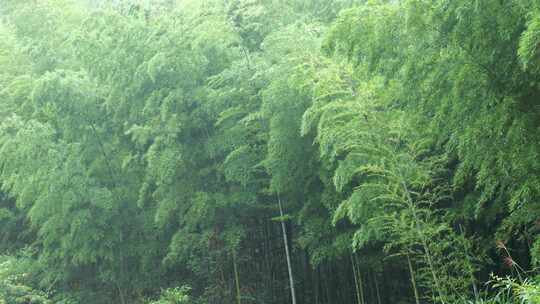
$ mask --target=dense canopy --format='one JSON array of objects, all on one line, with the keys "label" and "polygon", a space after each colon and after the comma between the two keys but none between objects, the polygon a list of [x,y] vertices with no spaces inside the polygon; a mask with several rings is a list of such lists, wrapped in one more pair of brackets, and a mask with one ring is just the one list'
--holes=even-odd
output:
[{"label": "dense canopy", "polygon": [[540,3],[535,0],[98,0],[2,0],[0,4],[0,283],[0,304],[31,303],[98,304],[116,303],[291,304],[481,304],[540,303],[540,47]]}]

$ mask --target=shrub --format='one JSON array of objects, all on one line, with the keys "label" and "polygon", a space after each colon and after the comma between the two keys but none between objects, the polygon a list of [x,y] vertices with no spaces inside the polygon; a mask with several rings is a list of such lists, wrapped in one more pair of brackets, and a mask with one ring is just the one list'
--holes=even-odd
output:
[{"label": "shrub", "polygon": [[149,304],[189,304],[193,303],[189,295],[190,288],[186,286],[172,288],[163,290],[159,299],[155,301],[150,302]]},{"label": "shrub", "polygon": [[52,302],[47,299],[47,294],[41,291],[36,290],[24,284],[24,280],[27,274],[19,271],[17,265],[17,260],[10,257],[0,257],[0,304],[19,304],[23,303],[28,304],[51,304]]}]

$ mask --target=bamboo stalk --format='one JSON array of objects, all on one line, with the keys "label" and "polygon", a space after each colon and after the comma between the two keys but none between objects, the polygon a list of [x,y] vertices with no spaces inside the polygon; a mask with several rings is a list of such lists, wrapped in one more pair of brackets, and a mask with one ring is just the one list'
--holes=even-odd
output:
[{"label": "bamboo stalk", "polygon": [[285,223],[283,219],[283,211],[281,202],[279,194],[278,195],[278,202],[280,214],[281,218],[282,218],[281,223],[283,238],[285,247],[287,264],[288,269],[289,279],[291,294],[292,304],[296,304],[296,296],[294,284],[294,280],[293,276],[291,260],[289,247],[288,242],[288,238],[287,236]]},{"label": "bamboo stalk", "polygon": [[353,274],[355,286],[357,302],[358,304],[362,304],[362,300],[360,296],[360,289],[358,280],[358,276],[356,267],[355,262],[353,257],[353,253],[351,251],[350,256],[351,262],[353,270]]},{"label": "bamboo stalk", "polygon": [[237,264],[236,254],[235,250],[232,251],[233,263],[233,268],[235,277],[236,293],[236,300],[237,304],[241,304],[241,293],[240,289],[239,276]]},{"label": "bamboo stalk", "polygon": [[364,304],[365,302],[365,295],[364,291],[363,284],[362,274],[360,270],[360,264],[358,260],[358,258],[356,254],[353,255],[353,256],[356,262],[357,271],[359,283],[360,291],[361,303]]},{"label": "bamboo stalk", "polygon": [[415,277],[413,268],[409,253],[407,253],[407,258],[409,269],[410,275],[414,293],[415,299],[416,304],[420,304],[418,291],[417,289]]},{"label": "bamboo stalk", "polygon": [[378,304],[381,304],[381,300],[379,288],[377,277],[377,274],[374,270],[373,275],[375,285],[376,293]]}]

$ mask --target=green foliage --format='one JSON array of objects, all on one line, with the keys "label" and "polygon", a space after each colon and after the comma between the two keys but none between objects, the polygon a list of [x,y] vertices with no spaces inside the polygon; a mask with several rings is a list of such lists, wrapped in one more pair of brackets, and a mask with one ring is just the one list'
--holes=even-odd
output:
[{"label": "green foliage", "polygon": [[[491,282],[494,288],[498,290],[497,295],[493,299],[488,300],[488,303],[521,303],[529,304],[540,302],[540,286],[537,279],[526,279],[522,281],[509,277],[503,278],[495,276]],[[502,302],[504,298],[508,302]]]},{"label": "green foliage", "polygon": [[48,300],[48,294],[46,293],[35,289],[27,285],[30,281],[29,278],[31,269],[28,268],[31,264],[27,261],[6,256],[2,256],[0,259],[0,303],[5,304],[32,303],[30,304],[49,304],[54,302]]},{"label": "green foliage", "polygon": [[192,303],[188,294],[189,294],[190,288],[186,286],[168,289],[162,291],[159,300],[149,302],[149,304],[187,304]]},{"label": "green foliage", "polygon": [[[227,303],[239,300],[245,303],[288,303],[288,281],[284,247],[289,248],[300,303],[340,303],[373,302],[465,303],[483,296],[478,288],[490,271],[504,276],[513,270],[496,265],[495,241],[513,244],[516,258],[533,278],[539,262],[540,173],[539,88],[540,8],[536,0],[442,0],[438,1],[334,0],[77,1],[57,0],[21,1],[5,0],[0,8],[0,185],[0,250],[13,256],[29,245],[34,251],[31,259],[6,258],[0,267],[0,292],[7,301],[48,302],[39,287],[57,290],[52,301],[60,303],[132,303],[155,296],[163,286],[193,286],[163,290],[157,303]],[[531,278],[497,280],[496,287],[485,292],[485,302],[537,301],[537,284]],[[284,215],[280,215],[276,200],[283,203]],[[290,241],[283,245],[283,230]]]}]

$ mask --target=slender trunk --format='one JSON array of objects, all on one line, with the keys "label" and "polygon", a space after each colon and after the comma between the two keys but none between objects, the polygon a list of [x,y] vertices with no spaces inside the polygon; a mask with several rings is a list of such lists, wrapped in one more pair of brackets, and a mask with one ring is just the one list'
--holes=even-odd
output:
[{"label": "slender trunk", "polygon": [[121,303],[122,304],[126,304],[125,297],[124,298],[124,293],[121,288],[119,283],[117,281],[116,283],[117,287]]},{"label": "slender trunk", "polygon": [[381,304],[381,299],[380,295],[378,282],[377,278],[377,274],[374,270],[373,275],[375,286],[376,293],[378,304]]},{"label": "slender trunk", "polygon": [[367,279],[366,284],[369,289],[369,302],[367,303],[375,303],[376,299],[375,300],[376,296],[375,293],[373,289],[372,278],[372,270],[371,272],[368,268],[367,273]]},{"label": "slender trunk", "polygon": [[222,295],[224,298],[228,296],[227,291],[226,291],[228,286],[227,281],[225,277],[225,273],[223,267],[223,265],[221,265],[220,268],[221,284],[222,288],[221,288],[223,293]]},{"label": "slender trunk", "polygon": [[304,275],[305,273],[304,278],[302,286],[303,294],[303,299],[300,299],[301,302],[305,302],[309,301],[306,299],[312,300],[312,290],[309,289],[308,282],[312,281],[311,276],[312,278],[312,273],[310,265],[309,254],[307,250],[303,250],[303,259]]},{"label": "slender trunk", "polygon": [[410,257],[410,256],[407,252],[407,258],[409,269],[410,275],[414,293],[415,298],[415,302],[416,304],[420,304],[418,291],[417,289],[415,277],[413,268],[412,263]]},{"label": "slender trunk", "polygon": [[290,252],[288,243],[288,239],[286,231],[286,227],[285,223],[283,219],[283,210],[280,198],[278,193],[278,202],[280,213],[281,219],[282,217],[281,224],[283,237],[285,248],[287,264],[288,269],[289,279],[291,294],[292,304],[296,304],[296,297],[294,285],[294,281],[291,262]]},{"label": "slender trunk", "polygon": [[320,270],[318,265],[316,270],[315,277],[315,304],[319,304],[320,292],[320,280],[319,278],[320,274]]},{"label": "slender trunk", "polygon": [[329,275],[327,271],[325,271],[326,266],[323,269],[323,274],[322,279],[323,277],[323,283],[325,291],[326,298],[326,303],[330,303],[331,299],[330,289],[329,286],[329,282],[328,284],[329,278],[328,280]]},{"label": "slender trunk", "polygon": [[354,280],[356,293],[357,302],[358,304],[362,304],[362,300],[360,294],[360,288],[359,284],[357,271],[352,251],[350,255],[351,259],[351,264],[352,264]]},{"label": "slender trunk", "polygon": [[364,285],[362,277],[362,273],[360,272],[360,268],[357,268],[358,274],[359,284],[360,288],[360,292],[361,304],[365,304],[366,302],[365,296]]},{"label": "slender trunk", "polygon": [[[124,290],[122,290],[120,282],[123,282],[125,277],[125,260],[124,256],[123,251],[119,250],[120,274],[120,280],[117,280],[116,283],[120,298],[121,304],[126,304],[125,296],[124,294]],[[121,240],[123,240],[123,235],[121,235]]]},{"label": "slender trunk", "polygon": [[241,296],[239,278],[238,268],[237,265],[236,253],[233,249],[232,255],[233,259],[233,267],[235,279],[236,292],[236,296],[237,304],[241,304]]},{"label": "slender trunk", "polygon": [[365,296],[363,284],[362,274],[360,268],[360,264],[358,260],[358,258],[356,254],[353,255],[353,256],[356,263],[357,271],[359,283],[360,290],[361,304],[364,304],[365,302]]},{"label": "slender trunk", "polygon": [[445,304],[445,297],[442,291],[442,289],[437,275],[435,269],[432,256],[430,251],[428,245],[427,237],[425,236],[424,232],[420,226],[419,220],[414,203],[407,186],[403,179],[401,182],[407,197],[407,201],[412,213],[415,223],[414,222],[417,232],[420,236],[420,240],[423,248],[425,257],[431,272],[432,277],[436,288],[440,298],[440,303]]},{"label": "slender trunk", "polygon": [[269,258],[269,253],[271,246],[270,248],[269,236],[270,234],[267,221],[265,220],[263,224],[264,230],[264,251],[266,272],[265,279],[266,283],[265,290],[269,291],[271,299],[272,300],[273,300],[272,295],[272,289],[273,289],[272,285],[271,264]]}]

